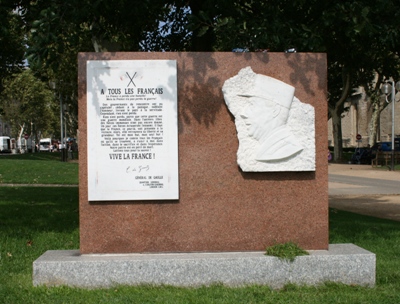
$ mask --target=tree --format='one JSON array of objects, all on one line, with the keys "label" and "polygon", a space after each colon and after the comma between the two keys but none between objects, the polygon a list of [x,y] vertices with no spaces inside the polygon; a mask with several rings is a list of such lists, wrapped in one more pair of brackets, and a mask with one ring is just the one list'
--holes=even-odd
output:
[{"label": "tree", "polygon": [[[14,10],[14,6],[6,1],[1,1],[0,6],[0,42],[1,46],[0,51],[0,79],[3,79],[18,71],[20,71],[23,65],[23,61],[25,52],[25,40],[23,23],[20,14]],[[0,92],[1,90],[1,84],[0,82]]]},{"label": "tree", "polygon": [[379,59],[383,61],[381,67],[375,70],[375,80],[365,85],[364,87],[370,99],[372,111],[371,119],[369,127],[369,145],[372,146],[376,143],[377,139],[377,132],[379,124],[381,111],[382,112],[388,105],[380,90],[381,86],[384,82],[392,77],[393,79],[398,80],[400,75],[400,62],[398,54],[391,53]]},{"label": "tree", "polygon": [[[400,3],[393,1],[373,1],[369,0],[355,1],[320,1],[312,0],[272,1],[243,1],[239,0],[219,10],[219,14],[209,19],[213,22],[203,22],[198,18],[190,21],[197,21],[198,26],[203,25],[203,33],[213,29],[216,39],[216,49],[229,50],[233,47],[246,47],[251,50],[260,49],[268,49],[272,51],[282,51],[290,47],[296,47],[298,51],[307,52],[326,52],[328,56],[328,104],[329,116],[333,121],[335,153],[335,160],[340,160],[342,156],[342,144],[341,117],[345,108],[345,103],[350,97],[354,89],[361,85],[369,88],[373,83],[375,73],[379,72],[385,79],[398,74],[399,58],[398,54],[400,37],[400,26],[399,19],[393,13],[400,15]],[[209,7],[208,13],[215,11],[214,7]],[[386,58],[391,58],[392,62],[388,63]],[[203,16],[208,14],[203,11]]]},{"label": "tree", "polygon": [[64,103],[68,105],[69,109],[67,117],[69,130],[68,134],[76,134],[77,124],[77,87],[76,83],[77,67],[77,52],[124,51],[138,51],[146,33],[156,31],[158,25],[155,20],[158,15],[165,10],[165,6],[161,0],[145,1],[138,2],[125,0],[111,1],[102,0],[98,1],[81,0],[63,1],[59,0],[53,1],[40,1],[21,1],[24,13],[24,20],[28,34],[28,58],[29,64],[35,75],[40,76],[43,81],[51,81],[57,83],[56,94],[62,97]]},{"label": "tree", "polygon": [[[138,50],[195,51],[229,51],[236,47],[246,47],[251,50],[264,49],[281,52],[288,48],[293,47],[302,52],[326,52],[328,56],[328,109],[334,123],[335,159],[340,159],[342,154],[341,131],[341,117],[345,108],[345,103],[351,95],[354,88],[360,86],[371,87],[376,71],[385,79],[395,75],[394,69],[388,69],[385,58],[394,58],[398,64],[400,33],[400,3],[392,0],[361,0],[327,1],[309,0],[233,1],[221,0],[216,2],[207,0],[143,1],[138,3],[124,0],[114,1],[105,1],[73,0],[68,2],[59,0],[49,1],[36,1],[20,0],[20,4],[24,9],[24,21],[31,34],[29,40],[29,60],[33,70],[40,72],[46,78],[54,77],[63,79],[64,84],[75,82],[76,68],[75,58],[78,51],[134,51]],[[76,105],[76,87],[72,92],[62,94],[71,98],[71,104]]]},{"label": "tree", "polygon": [[12,135],[21,134],[30,126],[34,126],[34,130],[29,130],[35,135],[36,141],[38,138],[38,134],[52,135],[53,133],[51,126],[56,120],[56,116],[57,108],[54,99],[53,93],[48,89],[47,85],[36,78],[33,74],[31,70],[27,69],[20,73],[8,78],[4,81],[4,90],[1,96],[0,103],[3,109],[3,115],[6,120],[10,122]]}]

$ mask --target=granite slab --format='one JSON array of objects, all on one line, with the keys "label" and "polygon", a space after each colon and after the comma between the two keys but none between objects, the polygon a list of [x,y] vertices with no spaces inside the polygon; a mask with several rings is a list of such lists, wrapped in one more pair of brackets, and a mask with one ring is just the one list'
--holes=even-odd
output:
[{"label": "granite slab", "polygon": [[87,288],[108,288],[117,285],[138,285],[142,284],[192,287],[216,284],[222,284],[228,286],[267,285],[273,288],[280,288],[289,283],[301,285],[317,285],[326,282],[335,282],[352,285],[375,286],[376,255],[353,244],[335,244],[329,246],[329,250],[317,250],[309,251],[310,255],[298,257],[292,262],[275,257],[267,256],[262,252],[240,252],[141,254],[87,254],[81,255],[78,250],[55,250],[47,251],[33,263],[33,285],[60,286],[64,285],[69,286]]}]

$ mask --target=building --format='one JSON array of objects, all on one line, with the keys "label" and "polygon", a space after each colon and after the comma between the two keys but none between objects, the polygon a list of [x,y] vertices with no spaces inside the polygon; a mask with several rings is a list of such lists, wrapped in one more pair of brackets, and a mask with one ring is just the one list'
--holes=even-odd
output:
[{"label": "building", "polygon": [[10,132],[11,132],[9,124],[7,122],[3,121],[1,115],[0,116],[0,136],[10,136]]},{"label": "building", "polygon": [[[372,109],[370,99],[361,87],[358,92],[353,97],[345,106],[348,107],[348,111],[342,114],[342,131],[343,147],[366,147],[369,142],[369,132],[372,114]],[[392,135],[392,105],[390,103],[381,113],[378,125],[377,136],[377,142],[391,141]],[[395,136],[400,138],[400,102],[396,102],[400,99],[400,94],[396,94],[395,111]],[[334,144],[332,129],[332,121],[331,118],[328,122],[328,146],[333,146]],[[362,138],[358,143],[356,138],[357,134],[361,134]]]}]

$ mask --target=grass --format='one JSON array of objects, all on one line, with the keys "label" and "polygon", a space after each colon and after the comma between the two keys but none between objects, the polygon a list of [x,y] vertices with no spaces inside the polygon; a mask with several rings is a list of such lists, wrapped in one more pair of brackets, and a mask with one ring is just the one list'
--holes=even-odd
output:
[{"label": "grass", "polygon": [[287,242],[287,243],[280,244],[276,244],[267,248],[265,254],[270,256],[274,256],[279,258],[283,260],[289,260],[287,261],[293,262],[297,256],[309,255],[309,253],[301,248],[295,243],[291,242]]},{"label": "grass", "polygon": [[10,155],[0,154],[0,183],[33,184],[78,184],[78,162],[61,162],[61,153],[45,153],[31,153]]},{"label": "grass", "polygon": [[328,283],[317,287],[305,287],[289,285],[281,290],[272,290],[265,286],[252,286],[237,288],[229,288],[219,285],[196,288],[181,288],[166,286],[139,286],[135,287],[119,286],[113,288],[91,290],[63,287],[32,287],[32,262],[47,250],[66,249],[79,249],[78,204],[78,188],[1,187],[0,192],[0,292],[1,303],[173,303],[381,303],[400,303],[400,295],[400,223],[331,209],[331,243],[354,243],[377,254],[377,287],[369,288]]},{"label": "grass", "polygon": [[47,250],[56,249],[74,249],[79,248],[78,205],[78,187],[69,188],[39,187],[0,187],[0,303],[41,303],[40,299],[44,295],[34,296],[38,292],[32,286],[32,262]]},{"label": "grass", "polygon": [[[377,303],[400,303],[400,222],[359,215],[337,210],[330,210],[330,243],[353,243],[377,254],[377,286],[372,288],[329,283],[315,287],[289,285],[280,290],[272,290],[265,286],[252,286],[237,288],[229,288],[219,285],[195,288],[180,288],[168,286],[117,286],[113,288],[92,290],[64,287],[32,287],[32,263],[47,250],[79,249],[78,198],[78,187],[24,187],[16,186],[14,187],[0,187],[0,303],[10,304],[51,303],[203,303]],[[6,159],[0,158],[0,162]]]},{"label": "grass", "polygon": [[[389,164],[388,166],[382,165],[376,167],[377,171],[378,170],[390,171],[391,169],[391,165]],[[400,164],[395,164],[394,169],[394,171],[399,171],[400,169]]]}]

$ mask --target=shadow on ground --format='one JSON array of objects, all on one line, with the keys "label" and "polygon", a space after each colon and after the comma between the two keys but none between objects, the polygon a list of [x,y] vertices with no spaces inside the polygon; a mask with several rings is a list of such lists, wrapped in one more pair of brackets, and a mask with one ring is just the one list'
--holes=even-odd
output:
[{"label": "shadow on ground", "polygon": [[372,196],[370,195],[366,196],[360,195],[354,195],[350,196],[329,196],[329,205],[330,207],[355,213],[393,220],[400,221],[400,196],[396,195],[388,196],[390,195],[376,195]]},{"label": "shadow on ground", "polygon": [[12,236],[29,231],[38,231],[71,232],[78,228],[78,208],[79,204],[78,199],[78,188],[33,187],[0,187],[0,229],[4,230],[8,230],[8,235]]},{"label": "shadow on ground", "polygon": [[368,244],[370,243],[374,244],[377,240],[386,240],[397,239],[400,232],[400,222],[396,221],[392,221],[372,216],[367,216],[332,208],[329,211],[330,233],[330,243],[353,243],[360,246],[368,250],[372,250],[372,248],[368,248]]}]

